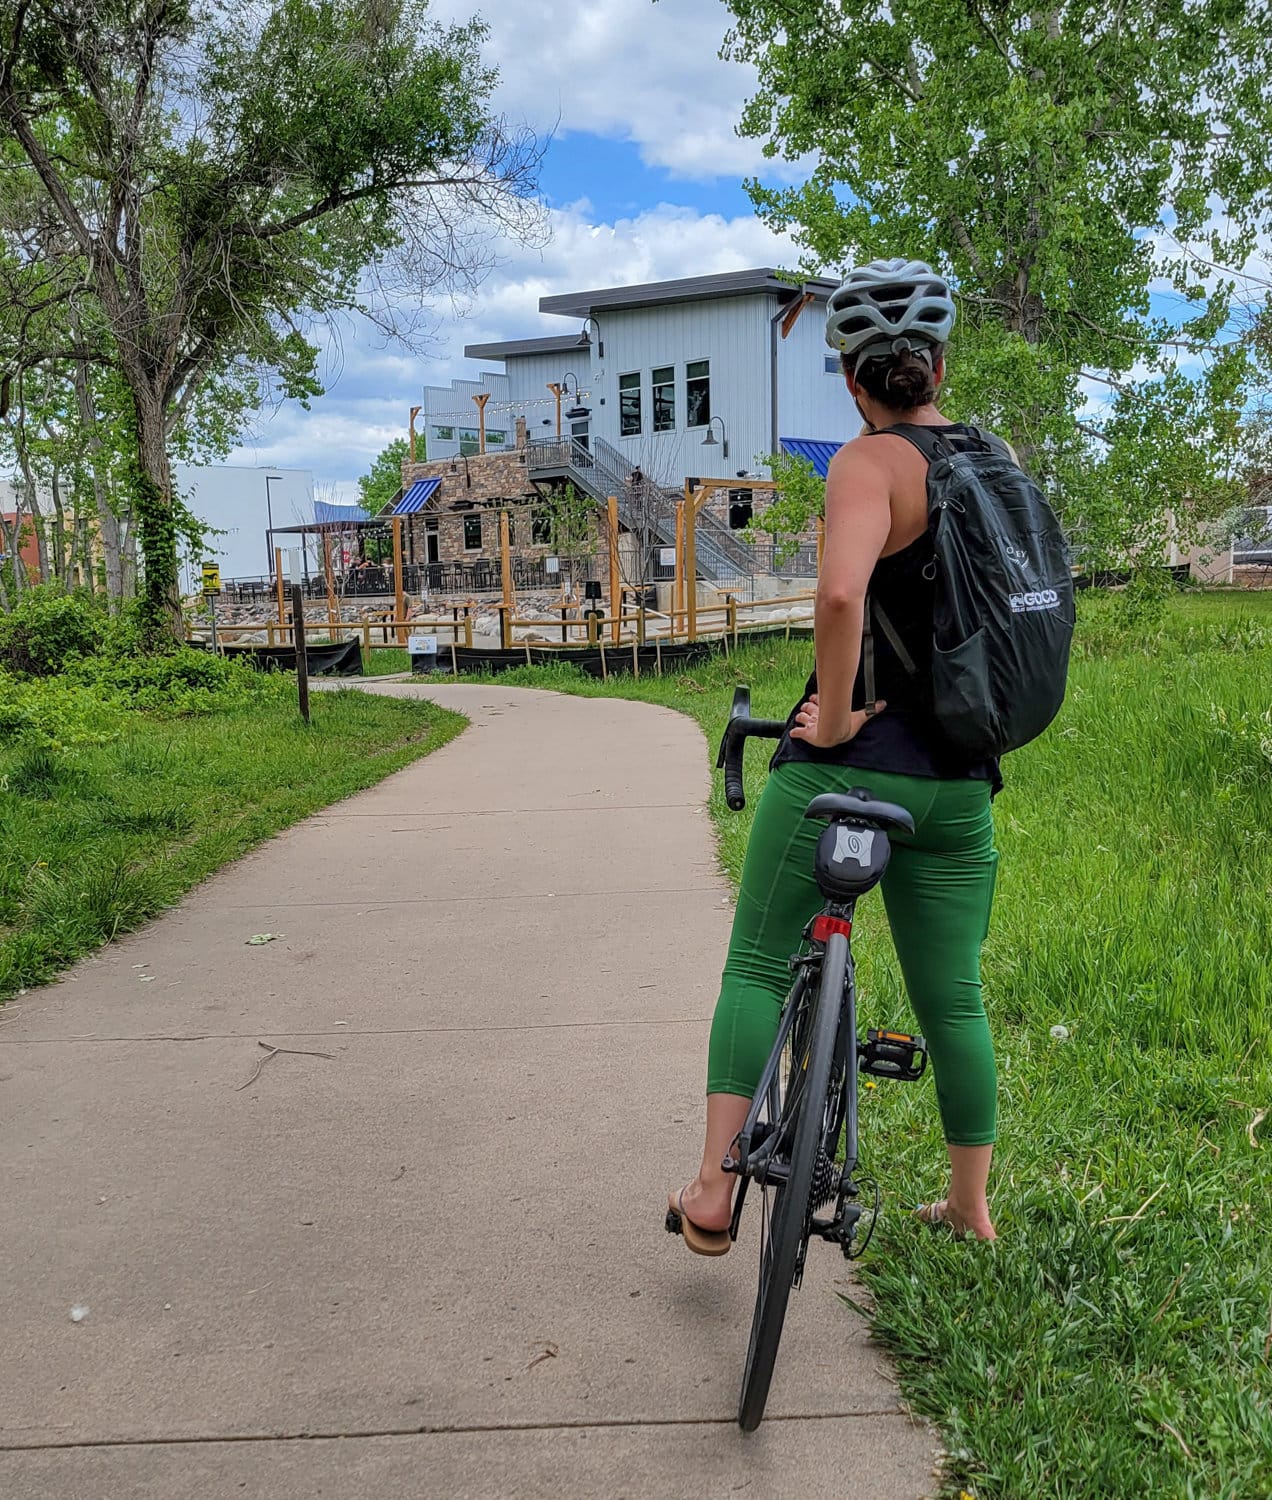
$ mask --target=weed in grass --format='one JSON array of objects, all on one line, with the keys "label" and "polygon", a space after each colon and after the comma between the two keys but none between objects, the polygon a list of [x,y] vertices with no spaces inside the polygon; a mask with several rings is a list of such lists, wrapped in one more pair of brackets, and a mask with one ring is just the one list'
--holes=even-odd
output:
[{"label": "weed in grass", "polygon": [[83,780],[82,773],[77,765],[60,752],[47,745],[36,744],[22,750],[9,765],[3,776],[4,789],[17,796],[36,799],[48,799]]}]

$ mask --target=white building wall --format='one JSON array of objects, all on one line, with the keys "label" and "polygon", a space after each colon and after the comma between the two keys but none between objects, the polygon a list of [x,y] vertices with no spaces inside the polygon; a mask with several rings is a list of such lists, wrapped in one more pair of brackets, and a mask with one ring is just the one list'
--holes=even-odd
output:
[{"label": "white building wall", "polygon": [[[814,302],[805,307],[786,340],[778,336],[778,393],[779,437],[843,442],[856,435],[862,425],[844,382],[837,357],[824,342],[825,303]],[[827,359],[833,364],[833,370],[827,371]]]},{"label": "white building wall", "polygon": [[554,353],[510,357],[505,364],[509,385],[509,401],[514,424],[516,414],[526,417],[528,437],[532,439],[555,436],[555,399],[547,387],[549,383],[564,383],[567,375],[572,377],[568,382],[571,395],[562,400],[562,433],[569,433],[570,425],[563,415],[574,403],[573,393],[576,379],[584,405],[595,408],[595,402],[587,397],[591,384],[589,350],[581,346],[576,350]]},{"label": "white building wall", "polygon": [[[487,430],[506,431],[508,447],[513,441],[512,420],[507,411],[509,384],[506,375],[489,371],[476,380],[456,380],[449,386],[425,386],[421,398],[422,409],[416,420],[417,432],[424,431],[428,461],[456,456],[460,450],[459,430],[464,429],[476,432],[479,425],[478,409],[471,397],[484,392],[489,393],[491,398],[486,407]],[[437,436],[437,428],[450,428],[453,434],[450,439]]]},{"label": "white building wall", "polygon": [[[769,376],[769,320],[778,303],[767,294],[598,313],[606,355],[591,374],[592,433],[615,446],[632,466],[663,483],[677,485],[687,476],[730,477],[740,471],[765,472],[760,461],[771,451]],[[704,359],[710,362],[711,414],[723,419],[730,452],[726,460],[720,446],[702,447],[706,428],[686,428],[686,364]],[[667,366],[675,368],[675,430],[660,435],[653,432],[651,370]],[[642,430],[638,436],[622,437],[619,430],[619,376],[633,371],[641,374]]]},{"label": "white building wall", "polygon": [[[269,526],[284,527],[310,523],[314,518],[314,487],[312,471],[241,467],[225,465],[195,466],[179,463],[174,465],[174,481],[187,506],[217,535],[210,535],[200,556],[184,556],[181,561],[181,587],[188,593],[199,588],[200,566],[205,559],[219,561],[223,580],[266,577],[273,568],[266,537]],[[287,545],[287,539],[278,538],[275,545]]]}]

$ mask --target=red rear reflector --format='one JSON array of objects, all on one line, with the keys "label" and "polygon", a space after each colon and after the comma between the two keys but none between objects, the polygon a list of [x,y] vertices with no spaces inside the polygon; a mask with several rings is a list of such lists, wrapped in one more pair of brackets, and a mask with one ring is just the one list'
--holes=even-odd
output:
[{"label": "red rear reflector", "polygon": [[847,938],[851,936],[852,924],[849,920],[823,914],[816,917],[813,924],[812,933],[813,940],[824,943],[834,934],[841,934]]}]

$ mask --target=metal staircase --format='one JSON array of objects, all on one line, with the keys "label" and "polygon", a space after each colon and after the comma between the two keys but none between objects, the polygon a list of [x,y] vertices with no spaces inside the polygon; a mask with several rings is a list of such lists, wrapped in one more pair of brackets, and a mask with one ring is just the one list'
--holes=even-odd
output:
[{"label": "metal staircase", "polygon": [[[644,534],[665,546],[675,545],[674,504],[681,496],[643,476],[633,484],[634,469],[624,455],[603,439],[593,438],[587,446],[575,439],[563,437],[558,439],[534,440],[528,445],[527,470],[532,482],[564,478],[602,506],[612,496],[618,500],[620,524],[631,533]],[[750,548],[709,512],[699,511],[696,522],[695,548],[698,573],[709,581],[723,582],[767,572]]]}]

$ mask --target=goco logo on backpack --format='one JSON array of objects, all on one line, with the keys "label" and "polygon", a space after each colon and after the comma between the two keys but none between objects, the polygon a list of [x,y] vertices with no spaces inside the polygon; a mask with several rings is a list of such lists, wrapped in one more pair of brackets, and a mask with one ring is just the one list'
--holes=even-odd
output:
[{"label": "goco logo on backpack", "polygon": [[1054,588],[1013,594],[1008,597],[1012,611],[1018,613],[1057,608],[1060,597]]}]

